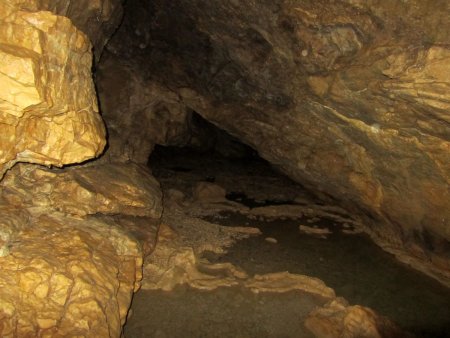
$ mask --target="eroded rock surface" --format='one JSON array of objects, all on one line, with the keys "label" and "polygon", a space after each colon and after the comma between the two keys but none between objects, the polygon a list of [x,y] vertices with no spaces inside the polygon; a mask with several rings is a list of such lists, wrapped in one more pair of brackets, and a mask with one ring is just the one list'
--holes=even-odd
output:
[{"label": "eroded rock surface", "polygon": [[116,165],[77,167],[54,171],[27,164],[22,164],[9,171],[1,182],[0,207],[3,216],[0,222],[0,323],[0,336],[5,337],[32,337],[43,336],[62,337],[73,336],[96,337],[119,337],[126,319],[132,294],[140,288],[143,257],[151,251],[155,243],[159,217],[161,213],[161,197],[158,184],[146,170],[136,166],[120,167]]},{"label": "eroded rock surface", "polygon": [[17,161],[56,166],[82,162],[101,154],[106,143],[104,124],[98,112],[96,93],[92,79],[92,45],[98,59],[110,35],[116,28],[121,16],[121,2],[116,0],[82,1],[39,1],[6,0],[0,3],[0,209],[0,337],[63,337],[72,336],[95,337],[120,337],[132,295],[140,287],[142,260],[154,247],[161,208],[159,186],[146,169],[138,166],[111,166],[75,168],[54,171],[23,163],[8,171]]},{"label": "eroded rock surface", "polygon": [[119,24],[122,17],[123,11],[121,0],[62,0],[7,0],[8,5],[15,8],[31,12],[40,11],[50,11],[57,15],[64,16],[70,19],[74,25],[88,36],[94,48],[94,53],[98,61],[105,45]]},{"label": "eroded rock surface", "polygon": [[125,60],[121,61],[106,52],[99,66],[98,83],[99,96],[102,106],[103,116],[107,125],[109,146],[108,151],[105,155],[110,162],[122,162],[131,161],[146,164],[155,144],[182,145],[188,141],[188,129],[189,113],[187,108],[180,105],[180,97],[163,86],[147,80],[144,73],[138,72]]},{"label": "eroded rock surface", "polygon": [[29,223],[20,225],[25,229],[12,241],[9,255],[0,258],[1,275],[0,280],[0,334],[4,337],[23,337],[50,336],[54,337],[75,336],[98,337],[119,336],[126,317],[132,293],[138,289],[140,277],[141,255],[139,245],[125,233],[112,224],[99,221],[87,221],[52,213],[48,215],[30,215]]},{"label": "eroded rock surface", "polygon": [[401,330],[393,323],[387,319],[377,314],[371,309],[361,306],[350,306],[343,298],[336,298],[328,303],[324,306],[313,310],[305,321],[305,326],[318,338],[396,338],[412,338],[413,336]]},{"label": "eroded rock surface", "polygon": [[14,1],[3,1],[0,5],[0,85],[0,177],[17,162],[27,162],[59,166],[72,163],[78,163],[99,155],[105,146],[105,128],[98,112],[97,101],[91,73],[92,60],[91,45],[86,35],[77,29],[68,18],[45,11],[34,11],[24,10]]},{"label": "eroded rock surface", "polygon": [[[401,250],[414,257],[415,265],[432,265],[428,272],[437,276],[449,273],[448,248],[450,221],[450,134],[448,109],[450,52],[447,47],[450,27],[448,4],[444,1],[370,2],[352,1],[263,1],[258,3],[239,1],[228,2],[196,0],[171,2],[163,1],[135,1],[128,4],[124,23],[108,49],[121,63],[126,62],[129,72],[167,90],[165,97],[176,105],[171,108],[177,110],[192,109],[257,150],[260,155],[326,200],[335,201],[364,219],[366,231],[391,251]],[[122,108],[128,104],[116,96],[113,102],[122,101]],[[165,99],[159,96],[146,106]]]},{"label": "eroded rock surface", "polygon": [[131,164],[127,165],[120,165],[109,164],[96,166],[67,168],[58,171],[24,165],[20,165],[13,170],[13,174],[7,176],[1,184],[3,188],[2,195],[7,202],[14,206],[19,207],[26,205],[45,208],[49,207],[63,213],[82,216],[100,213],[108,215],[116,214],[158,218],[161,214],[162,209],[159,185],[146,168]]}]

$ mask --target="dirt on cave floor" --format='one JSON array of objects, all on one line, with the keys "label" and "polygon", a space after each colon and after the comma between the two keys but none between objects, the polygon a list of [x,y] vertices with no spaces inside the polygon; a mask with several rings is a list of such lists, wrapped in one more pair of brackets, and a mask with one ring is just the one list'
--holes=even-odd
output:
[{"label": "dirt on cave floor", "polygon": [[416,337],[450,337],[450,290],[424,275],[395,260],[393,256],[383,251],[358,230],[357,222],[339,208],[319,203],[301,187],[274,171],[264,160],[233,160],[201,154],[171,151],[156,153],[150,162],[153,173],[161,183],[165,196],[165,208],[163,221],[168,230],[160,235],[162,244],[170,240],[171,251],[155,250],[144,265],[143,289],[135,295],[124,333],[126,338],[143,337],[315,337],[303,324],[313,309],[323,306],[329,300],[326,295],[307,289],[278,286],[272,279],[273,289],[249,287],[247,280],[255,276],[286,271],[318,278],[352,305],[357,304],[368,307],[385,316]]}]

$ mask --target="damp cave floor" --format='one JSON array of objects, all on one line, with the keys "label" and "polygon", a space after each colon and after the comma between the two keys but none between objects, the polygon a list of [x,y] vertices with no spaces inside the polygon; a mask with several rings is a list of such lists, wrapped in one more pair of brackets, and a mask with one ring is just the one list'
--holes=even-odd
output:
[{"label": "damp cave floor", "polygon": [[[234,212],[224,212],[204,217],[205,220],[227,226],[239,225],[256,226],[262,231],[262,235],[238,241],[223,254],[204,252],[203,257],[214,263],[229,262],[245,271],[250,275],[284,271],[318,277],[352,304],[358,304],[369,307],[392,320],[404,329],[419,337],[439,338],[450,337],[450,290],[433,280],[395,260],[393,256],[383,251],[363,235],[348,235],[336,230],[326,239],[302,234],[297,230],[300,223],[311,223],[311,219],[277,219],[268,221],[254,220]],[[221,288],[211,291],[203,291],[184,286],[179,286],[172,291],[141,290],[134,297],[131,309],[131,315],[125,327],[125,338],[146,337],[314,337],[303,325],[304,319],[313,308],[325,302],[319,297],[297,291],[282,293],[255,293],[239,287]],[[232,161],[218,157],[206,157],[200,154],[172,153],[163,153],[156,154],[150,164],[155,176],[161,183],[163,190],[175,188],[189,194],[195,182],[204,181],[215,182],[234,194],[228,196],[249,206],[287,203],[295,200],[302,188],[278,173],[262,160]],[[334,223],[326,219],[317,220],[319,225],[333,228]],[[266,241],[267,237],[276,238],[277,244]],[[313,199],[312,195],[302,192],[307,197]]]}]

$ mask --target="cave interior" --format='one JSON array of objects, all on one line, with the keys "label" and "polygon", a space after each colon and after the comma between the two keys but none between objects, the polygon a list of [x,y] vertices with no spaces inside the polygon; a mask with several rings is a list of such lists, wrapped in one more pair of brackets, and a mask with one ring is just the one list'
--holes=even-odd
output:
[{"label": "cave interior", "polygon": [[450,337],[450,5],[445,1],[414,0],[393,2],[340,0],[273,1],[159,0],[37,1],[6,0],[0,6],[0,167],[0,336],[5,337],[368,337]]}]

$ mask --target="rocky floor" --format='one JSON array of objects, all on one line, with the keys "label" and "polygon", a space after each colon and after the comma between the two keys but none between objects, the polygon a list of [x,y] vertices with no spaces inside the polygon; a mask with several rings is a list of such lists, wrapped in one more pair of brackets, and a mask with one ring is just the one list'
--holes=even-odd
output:
[{"label": "rocky floor", "polygon": [[[447,337],[450,330],[450,291],[434,281],[396,261],[390,254],[384,252],[358,231],[358,222],[338,207],[323,205],[297,185],[275,172],[261,160],[242,162],[202,156],[156,153],[151,164],[154,174],[161,183],[164,191],[164,204],[163,222],[155,251],[144,264],[143,289],[135,295],[128,321],[125,327],[125,337],[335,337],[345,334],[349,337],[396,337],[409,336],[408,331],[419,337]],[[397,323],[401,330],[383,316]],[[342,296],[351,304],[364,306],[349,306]]]}]

